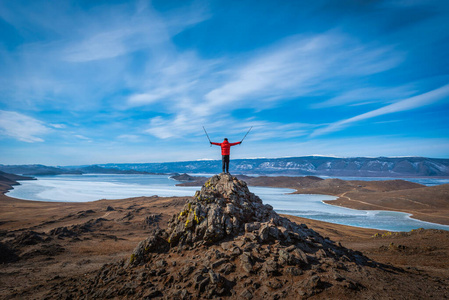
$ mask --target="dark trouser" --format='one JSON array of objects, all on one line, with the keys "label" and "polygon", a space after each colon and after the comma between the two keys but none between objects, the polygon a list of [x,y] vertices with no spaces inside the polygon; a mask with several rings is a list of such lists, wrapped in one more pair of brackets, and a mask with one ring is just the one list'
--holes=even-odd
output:
[{"label": "dark trouser", "polygon": [[224,174],[225,170],[228,174],[229,172],[229,164],[230,160],[229,157],[231,156],[227,155],[222,155],[222,169]]}]

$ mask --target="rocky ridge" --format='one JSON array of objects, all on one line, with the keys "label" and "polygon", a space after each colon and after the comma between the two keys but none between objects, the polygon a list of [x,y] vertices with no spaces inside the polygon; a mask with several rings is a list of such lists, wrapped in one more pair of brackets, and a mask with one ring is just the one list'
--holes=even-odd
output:
[{"label": "rocky ridge", "polygon": [[165,230],[157,229],[146,239],[140,242],[129,259],[103,266],[96,276],[81,283],[67,282],[48,294],[49,298],[92,297],[111,297],[181,299],[225,298],[238,299],[256,299],[305,298],[317,295],[354,297],[365,288],[362,278],[369,278],[371,270],[382,271],[382,267],[358,252],[350,250],[322,236],[305,225],[299,225],[277,214],[270,205],[264,205],[259,197],[249,191],[246,183],[228,174],[221,174],[211,177],[179,213],[173,216]]}]

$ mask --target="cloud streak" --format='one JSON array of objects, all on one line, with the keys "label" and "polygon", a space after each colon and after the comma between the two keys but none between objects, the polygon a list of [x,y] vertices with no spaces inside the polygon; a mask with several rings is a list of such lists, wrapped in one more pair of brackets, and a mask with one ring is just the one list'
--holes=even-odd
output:
[{"label": "cloud streak", "polygon": [[42,122],[38,120],[22,114],[16,112],[0,110],[0,136],[5,136],[9,137],[25,142],[29,143],[40,142],[45,142],[40,136],[44,135],[50,132],[50,129]]},{"label": "cloud streak", "polygon": [[330,80],[339,81],[353,77],[370,75],[390,69],[398,65],[402,60],[401,55],[389,47],[379,47],[360,44],[355,40],[335,31],[310,37],[299,36],[291,37],[275,46],[270,47],[252,59],[241,68],[229,73],[237,74],[226,83],[210,92],[205,96],[212,106],[226,104],[230,102],[254,102],[254,100],[263,101],[283,100],[295,97],[308,95],[323,89],[323,84]]},{"label": "cloud streak", "polygon": [[347,119],[336,122],[329,125],[323,128],[318,129],[314,131],[311,135],[311,137],[315,137],[337,131],[341,130],[347,127],[353,123],[380,116],[393,113],[415,109],[424,106],[432,104],[441,100],[449,98],[449,84],[433,90],[413,97],[408,98],[372,111]]},{"label": "cloud streak", "polygon": [[394,101],[395,99],[408,97],[417,92],[412,86],[406,85],[407,86],[394,87],[390,88],[380,87],[375,87],[357,88],[349,90],[337,96],[325,101],[312,104],[310,108],[318,109],[341,106],[344,105],[361,105],[375,103],[382,103]]},{"label": "cloud streak", "polygon": [[[18,110],[24,106],[33,109],[39,109],[43,106],[59,109],[70,104],[69,110],[86,110],[97,109],[104,105],[116,104],[123,99],[110,97],[124,90],[131,91],[130,102],[147,103],[151,96],[146,93],[148,86],[157,82],[158,70],[166,66],[176,58],[177,51],[171,40],[174,35],[208,18],[207,12],[201,7],[184,7],[165,15],[158,13],[151,5],[149,1],[137,1],[119,5],[100,5],[93,9],[81,10],[66,3],[55,5],[36,1],[31,10],[17,2],[0,3],[0,17],[25,36],[31,28],[41,35],[30,43],[27,39],[13,52],[0,47],[0,60],[3,66],[0,70],[0,93],[15,101],[0,99],[10,110]],[[172,96],[172,94],[156,95],[161,97]],[[138,55],[138,64],[134,61]],[[103,99],[114,99],[109,102]]]}]

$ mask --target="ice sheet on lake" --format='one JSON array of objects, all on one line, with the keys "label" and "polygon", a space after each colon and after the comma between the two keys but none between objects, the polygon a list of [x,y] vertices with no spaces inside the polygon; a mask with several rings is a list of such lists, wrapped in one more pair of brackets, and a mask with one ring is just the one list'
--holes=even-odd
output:
[{"label": "ice sheet on lake", "polygon": [[[21,185],[14,188],[8,195],[12,197],[30,200],[47,201],[80,202],[94,201],[101,199],[118,199],[142,196],[149,196],[156,195],[165,197],[176,196],[192,196],[201,187],[175,187],[176,181],[170,179],[165,175],[118,175],[90,174],[86,175],[40,176],[37,181],[21,181]],[[326,204],[322,200],[335,200],[336,196],[322,195],[312,195],[290,194],[295,190],[282,188],[250,187],[250,191],[259,196],[265,204],[271,204],[278,213],[287,214],[339,224],[346,225],[395,231],[407,231],[418,228],[431,228],[449,230],[449,226],[425,222],[413,219],[406,213],[387,211],[373,211],[357,210]]]}]

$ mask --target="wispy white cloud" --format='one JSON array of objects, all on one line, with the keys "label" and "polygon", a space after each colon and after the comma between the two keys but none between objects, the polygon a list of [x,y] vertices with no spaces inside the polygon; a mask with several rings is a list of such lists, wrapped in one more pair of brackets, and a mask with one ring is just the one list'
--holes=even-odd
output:
[{"label": "wispy white cloud", "polygon": [[[194,8],[180,9],[173,13],[164,15],[158,13],[153,9],[148,1],[137,1],[134,5],[134,9],[123,11],[123,6],[110,6],[109,9],[105,9],[101,15],[96,15],[96,19],[90,21],[89,30],[85,32],[80,36],[69,43],[64,51],[66,60],[76,62],[85,62],[112,58],[133,52],[142,49],[152,49],[152,51],[162,51],[157,48],[165,49],[163,51],[172,51],[170,43],[171,37],[186,29],[188,27],[203,21],[209,17],[208,13],[202,6],[196,5]],[[129,6],[133,7],[133,3]]]},{"label": "wispy white cloud", "polygon": [[96,60],[112,58],[125,54],[131,51],[135,51],[148,45],[143,41],[136,41],[132,43],[127,43],[127,39],[133,37],[133,35],[137,35],[138,32],[131,30],[123,29],[119,29],[108,32],[101,32],[93,36],[87,38],[83,41],[75,43],[67,47],[64,57],[67,61],[76,62],[86,62]]},{"label": "wispy white cloud", "polygon": [[193,117],[187,114],[179,114],[171,118],[156,117],[152,119],[149,127],[146,132],[162,140],[179,139],[191,142],[193,141],[206,142],[207,140],[202,127],[205,126],[211,140],[219,143],[225,137],[229,138],[232,142],[241,140],[251,126],[252,130],[245,140],[246,142],[257,143],[280,141],[302,137],[308,135],[310,131],[314,129],[316,125],[311,124],[295,123],[284,124],[280,122],[261,121],[254,118],[244,119],[237,119],[227,114],[216,118],[204,117]]},{"label": "wispy white cloud", "polygon": [[130,134],[123,134],[116,137],[120,140],[122,140],[130,142],[140,142],[142,140],[141,136]]},{"label": "wispy white cloud", "polygon": [[0,135],[10,137],[21,141],[30,143],[37,142],[41,142],[45,141],[40,137],[50,132],[50,130],[43,122],[33,118],[16,112],[0,110]]},{"label": "wispy white cloud", "polygon": [[66,128],[66,125],[64,124],[47,124],[50,126],[54,128],[61,129]]},{"label": "wispy white cloud", "polygon": [[387,114],[409,110],[428,105],[444,99],[449,99],[449,84],[425,93],[405,99],[401,100],[397,102],[369,112],[361,114],[360,115],[333,123],[323,128],[318,129],[314,131],[311,135],[311,137],[322,135],[341,130],[353,123]]},{"label": "wispy white cloud", "polygon": [[[179,73],[170,76],[166,76],[160,73],[158,77],[157,74],[148,77],[154,79],[150,82],[142,82],[143,87],[138,88],[145,91],[141,93],[135,93],[129,96],[127,100],[127,106],[132,107],[147,106],[158,102],[165,104],[166,107],[169,107],[168,111],[173,111],[180,108],[184,108],[181,106],[191,107],[190,104],[184,105],[189,98],[185,95],[192,95],[194,90],[198,87],[199,83],[197,79],[197,75],[187,72],[183,73],[178,69]],[[192,63],[192,65],[192,71],[194,68]]]},{"label": "wispy white cloud", "polygon": [[322,102],[312,104],[311,107],[314,108],[325,108],[338,106],[343,105],[361,105],[381,102],[382,103],[394,101],[394,100],[408,97],[417,92],[413,87],[408,85],[406,86],[395,87],[389,88],[373,87],[357,88],[346,91],[337,96]]},{"label": "wispy white cloud", "polygon": [[147,93],[140,93],[129,96],[128,101],[129,104],[135,106],[147,105],[155,102],[167,95],[170,95],[165,91],[159,91],[156,93],[151,93],[153,94]]},{"label": "wispy white cloud", "polygon": [[89,24],[91,31],[75,39],[68,44],[63,52],[64,54],[63,59],[74,62],[85,62],[113,58],[145,48],[157,47],[160,44],[166,42],[170,39],[170,35],[167,30],[167,23],[149,7],[145,7],[128,15],[128,20],[123,19],[125,16],[123,12],[115,11],[111,14],[115,15],[116,19],[110,19],[102,18],[96,22]]},{"label": "wispy white cloud", "polygon": [[356,41],[335,31],[310,37],[297,36],[289,38],[285,41],[267,49],[254,57],[247,64],[229,73],[234,74],[223,85],[209,92],[205,97],[213,107],[231,103],[250,105],[257,105],[261,101],[285,100],[300,96],[304,96],[319,92],[330,85],[326,81],[338,81],[356,76],[363,76],[378,73],[392,68],[398,65],[402,59],[402,55],[390,47],[370,45],[362,45]]},{"label": "wispy white cloud", "polygon": [[[159,138],[174,138],[178,133],[189,134],[201,129],[201,124],[213,123],[226,124],[226,120],[233,111],[240,108],[267,109],[296,97],[318,94],[325,89],[338,89],[338,82],[356,77],[378,73],[394,67],[402,60],[401,54],[394,51],[389,47],[378,47],[374,45],[362,45],[355,40],[337,31],[333,31],[315,36],[293,36],[261,51],[246,54],[246,60],[229,61],[225,59],[218,61],[205,61],[194,55],[189,55],[186,60],[180,55],[174,66],[168,69],[176,71],[163,73],[159,86],[149,87],[146,93],[132,95],[128,100],[129,105],[145,105],[163,101],[166,111],[173,117],[157,117],[153,119],[147,132]],[[296,124],[290,124],[278,129],[290,136],[301,136],[305,134],[304,127],[298,130]]]},{"label": "wispy white cloud", "polygon": [[[127,99],[126,105],[130,108],[141,106],[151,106],[153,109],[157,107],[157,112],[172,113],[195,110],[195,113],[202,113],[200,107],[204,108],[204,95],[211,86],[215,84],[216,74],[214,73],[220,64],[220,61],[201,58],[197,53],[190,51],[185,52],[179,51],[166,51],[158,54],[155,58],[148,61],[144,73],[137,78],[127,78],[127,85],[135,91]],[[166,48],[172,48],[171,45]]]},{"label": "wispy white cloud", "polygon": [[[145,132],[163,140],[195,133],[204,124],[228,125],[228,120],[233,111],[240,108],[264,109],[274,107],[293,98],[321,93],[323,89],[334,90],[342,80],[378,73],[392,68],[401,62],[402,55],[389,46],[363,44],[336,29],[323,34],[305,36],[299,35],[287,38],[268,47],[241,54],[235,58],[205,59],[193,50],[181,50],[174,45],[173,37],[190,26],[200,23],[211,16],[204,7],[188,7],[163,15],[155,11],[146,1],[139,1],[134,6],[108,6],[96,11],[95,18],[90,18],[90,11],[78,11],[69,18],[81,25],[74,32],[61,17],[57,19],[58,33],[66,37],[47,42],[24,45],[17,64],[13,61],[10,65],[18,65],[26,72],[14,80],[13,89],[20,101],[34,101],[21,99],[36,99],[35,103],[26,103],[30,107],[41,101],[54,106],[68,104],[71,110],[88,109],[98,111],[112,92],[122,89],[131,91],[130,95],[114,101],[113,105],[121,111],[143,107],[161,115],[151,119]],[[137,72],[129,69],[130,54],[145,49],[146,56]],[[301,136],[305,134],[305,129],[294,124],[287,125],[283,127],[275,126],[289,136]],[[11,24],[17,24],[20,16],[10,17]],[[36,22],[49,29],[48,23],[42,20]],[[46,16],[33,15],[38,19]]]},{"label": "wispy white cloud", "polygon": [[[33,38],[33,42],[25,42],[12,52],[0,48],[0,60],[3,66],[0,72],[0,92],[16,101],[8,101],[7,106],[14,110],[25,105],[29,108],[39,110],[42,106],[58,109],[62,106],[72,111],[100,109],[106,103],[105,98],[117,104],[117,97],[113,98],[109,96],[122,90],[133,91],[130,101],[134,106],[147,103],[151,97],[159,98],[174,95],[161,93],[160,91],[177,88],[173,84],[160,86],[159,94],[152,91],[163,81],[156,80],[162,71],[170,72],[169,67],[178,56],[178,52],[172,41],[173,36],[209,17],[207,10],[199,5],[186,5],[165,14],[158,13],[151,5],[150,1],[137,1],[119,5],[98,5],[95,9],[85,10],[72,7],[67,3],[59,5],[50,5],[40,2],[31,11],[13,3],[1,5],[0,17],[25,34],[33,25],[40,35],[37,40]],[[138,51],[144,54],[139,57],[139,67],[135,64],[133,56]]]},{"label": "wispy white cloud", "polygon": [[185,111],[179,113],[172,117],[164,118],[159,116],[155,117],[150,120],[150,125],[146,132],[152,135],[161,139],[176,138],[182,137],[187,138],[193,134],[196,135],[199,133],[202,134],[202,126],[206,124],[214,127],[223,126],[224,124],[222,119],[217,119],[215,122],[211,123],[205,118],[196,116],[189,114],[189,111]]},{"label": "wispy white cloud", "polygon": [[83,135],[77,134],[75,134],[74,137],[75,137],[82,140],[91,141],[91,139]]}]

